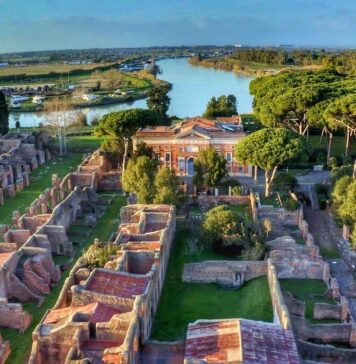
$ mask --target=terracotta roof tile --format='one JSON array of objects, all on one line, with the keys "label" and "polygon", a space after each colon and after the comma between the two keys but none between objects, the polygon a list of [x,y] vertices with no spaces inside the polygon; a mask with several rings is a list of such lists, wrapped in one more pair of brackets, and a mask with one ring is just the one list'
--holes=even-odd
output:
[{"label": "terracotta roof tile", "polygon": [[110,321],[111,317],[116,314],[123,313],[124,311],[110,306],[102,303],[95,302],[87,305],[81,306],[72,306],[55,310],[51,310],[45,318],[43,324],[53,324],[65,318],[70,315],[78,312],[83,313],[90,315],[89,321],[93,323],[102,322],[106,322]]},{"label": "terracotta roof tile", "polygon": [[277,324],[267,323],[241,319],[232,319],[230,320],[215,320],[207,321],[201,320],[188,326],[185,354],[186,360],[204,360],[205,363],[218,363],[271,364],[275,363],[296,364],[300,364],[300,360],[298,354],[292,331],[285,330]]},{"label": "terracotta roof tile", "polygon": [[143,294],[145,291],[149,281],[148,277],[144,276],[138,276],[130,275],[123,273],[119,272],[115,272],[101,271],[97,270],[92,278],[86,288],[89,290],[94,291],[100,293],[112,295],[120,297],[128,298],[132,298],[137,295]]}]

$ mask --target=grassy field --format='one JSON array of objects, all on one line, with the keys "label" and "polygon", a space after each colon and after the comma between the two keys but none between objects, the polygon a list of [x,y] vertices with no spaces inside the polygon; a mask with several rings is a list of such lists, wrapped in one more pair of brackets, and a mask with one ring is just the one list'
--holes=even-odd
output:
[{"label": "grassy field", "polygon": [[86,149],[85,148],[96,150],[101,146],[102,142],[106,140],[108,136],[100,136],[100,137],[93,135],[84,135],[82,136],[72,136],[68,137],[68,147],[74,147]]},{"label": "grassy field", "polygon": [[[69,273],[70,269],[68,269],[63,273],[60,281],[57,285],[46,298],[42,306],[38,308],[35,303],[29,303],[23,304],[25,310],[31,313],[33,317],[33,319],[29,327],[23,335],[19,334],[17,330],[9,329],[1,329],[1,334],[5,340],[10,340],[11,344],[11,354],[8,360],[9,363],[14,364],[22,364],[24,363],[32,344],[32,332],[38,324],[47,310],[53,307],[62,288],[63,284]],[[85,242],[82,248],[77,250],[74,259],[70,262],[70,268],[71,268],[79,257],[88,246],[97,238],[102,241],[107,241],[112,233],[116,228],[119,222],[119,212],[121,208],[127,202],[125,197],[116,193],[111,204],[100,221],[85,240]],[[66,260],[68,263],[68,258],[63,258],[62,264]]]},{"label": "grassy field", "polygon": [[0,209],[1,223],[9,224],[11,221],[13,211],[17,210],[22,214],[25,210],[47,187],[51,187],[52,174],[56,174],[60,177],[64,177],[68,172],[74,169],[77,165],[81,163],[83,156],[81,153],[72,153],[62,159],[55,158],[38,167],[35,171],[31,172],[30,177],[30,185],[20,192],[13,198],[5,197],[5,203]]},{"label": "grassy field", "polygon": [[334,320],[313,320],[313,315],[314,303],[321,303],[336,304],[331,298],[321,296],[326,292],[327,288],[326,284],[322,280],[312,279],[280,279],[281,289],[282,287],[285,291],[289,291],[296,299],[306,303],[305,318],[312,323],[336,323],[340,321]]},{"label": "grassy field", "polygon": [[60,63],[50,63],[46,64],[36,65],[32,65],[21,67],[10,67],[0,68],[0,76],[22,75],[33,76],[39,75],[48,74],[52,72],[59,73],[64,73],[63,78],[65,78],[66,74],[72,71],[79,70],[90,71],[99,68],[106,67],[110,65],[114,65],[116,63],[101,64],[103,63],[81,64],[77,65]]},{"label": "grassy field", "polygon": [[181,279],[183,267],[185,262],[190,261],[186,254],[187,246],[191,238],[186,230],[178,228],[159,304],[155,319],[151,338],[157,340],[175,340],[184,339],[188,323],[201,319],[245,318],[272,322],[273,316],[270,294],[266,277],[261,277],[247,282],[243,287],[236,291],[225,290],[213,284],[191,284],[183,283]]}]

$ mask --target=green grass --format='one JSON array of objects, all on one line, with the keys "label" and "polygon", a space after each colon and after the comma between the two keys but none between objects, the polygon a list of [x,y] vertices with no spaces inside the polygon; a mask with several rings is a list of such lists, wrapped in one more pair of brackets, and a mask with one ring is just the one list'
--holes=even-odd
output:
[{"label": "green grass", "polygon": [[[24,334],[19,334],[18,330],[1,328],[1,334],[5,340],[10,340],[11,346],[11,354],[8,360],[9,363],[14,364],[23,364],[27,356],[32,344],[32,332],[38,324],[47,310],[53,307],[56,302],[64,282],[68,276],[70,268],[63,273],[59,283],[46,298],[43,304],[40,308],[36,307],[36,303],[27,303],[23,304],[24,309],[32,314],[33,319],[30,325]],[[79,257],[88,246],[97,238],[102,241],[107,241],[112,233],[116,228],[119,222],[119,212],[122,206],[126,205],[126,197],[116,194],[111,204],[97,225],[92,231],[89,237],[85,239],[85,243],[82,249],[78,249],[75,254],[75,256],[71,263],[71,268]],[[58,260],[64,260],[64,262],[68,262],[68,257],[62,257]]]},{"label": "green grass", "polygon": [[[341,136],[334,136],[333,139],[331,155],[334,156],[342,156],[345,152],[345,137]],[[321,143],[320,142],[320,136],[316,135],[312,135],[310,136],[309,137],[309,142],[313,147],[314,148],[322,148],[326,150],[327,150],[327,141],[325,137],[323,139]],[[350,141],[350,147],[349,154],[355,154],[356,152],[356,143],[355,139],[354,139]]]},{"label": "green grass", "polygon": [[280,279],[280,285],[284,290],[289,292],[297,299],[306,303],[305,317],[309,322],[314,323],[337,323],[341,321],[335,320],[314,320],[313,315],[314,303],[320,303],[335,304],[334,300],[330,298],[325,297],[321,296],[326,292],[327,288],[326,284],[322,280],[312,279]]},{"label": "green grass", "polygon": [[71,170],[81,163],[83,155],[79,153],[73,153],[60,160],[55,158],[38,167],[38,168],[30,173],[30,185],[28,186],[22,191],[16,194],[14,198],[5,197],[5,203],[0,209],[1,223],[7,224],[11,223],[12,212],[18,210],[22,215],[25,211],[25,210],[46,188],[51,187],[52,174],[58,174],[59,177],[63,177]]},{"label": "green grass", "polygon": [[324,258],[329,259],[335,259],[340,258],[340,255],[338,249],[335,247],[326,247],[320,244],[319,245],[320,253]]},{"label": "green grass", "polygon": [[152,332],[152,339],[159,340],[176,340],[184,338],[188,323],[191,323],[199,319],[206,319],[243,318],[267,321],[272,322],[273,316],[270,294],[266,277],[257,278],[246,283],[243,287],[236,291],[225,290],[213,284],[191,284],[183,283],[181,279],[184,263],[191,260],[185,254],[187,244],[190,238],[188,231],[178,228],[159,304]]}]

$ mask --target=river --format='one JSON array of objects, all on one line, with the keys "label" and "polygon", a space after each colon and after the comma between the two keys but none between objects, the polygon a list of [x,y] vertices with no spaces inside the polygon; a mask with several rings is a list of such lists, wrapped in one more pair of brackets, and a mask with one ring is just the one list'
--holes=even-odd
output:
[{"label": "river", "polygon": [[[189,65],[187,58],[180,58],[176,59],[167,59],[157,62],[163,72],[161,78],[173,84],[173,88],[169,93],[171,100],[169,115],[175,115],[182,118],[200,115],[204,112],[207,103],[212,96],[219,96],[225,94],[232,94],[237,97],[238,111],[240,113],[252,112],[252,98],[249,92],[249,84],[253,77],[242,75],[237,75],[231,72]],[[81,111],[87,115],[87,119],[89,123],[96,117],[100,117],[105,114],[114,111],[137,107],[142,108],[146,108],[146,100],[142,99],[129,103],[106,105],[81,109]],[[15,122],[20,121],[20,126],[27,127],[38,126],[40,122],[45,123],[45,119],[43,114],[34,112],[24,112],[22,113],[10,113],[9,119],[10,127],[15,127]]]}]

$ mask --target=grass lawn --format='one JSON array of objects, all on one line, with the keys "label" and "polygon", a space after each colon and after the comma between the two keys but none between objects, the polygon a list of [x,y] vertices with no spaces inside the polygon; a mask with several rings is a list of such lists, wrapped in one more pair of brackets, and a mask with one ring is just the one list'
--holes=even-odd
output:
[{"label": "grass lawn", "polygon": [[[17,330],[1,328],[1,334],[5,340],[10,340],[11,344],[11,354],[8,360],[9,363],[14,364],[22,364],[24,363],[32,344],[32,333],[47,310],[53,307],[57,300],[63,284],[69,273],[70,269],[69,269],[63,273],[59,283],[46,298],[43,304],[40,308],[36,307],[36,303],[29,303],[23,304],[25,310],[29,311],[32,315],[33,319],[29,327],[24,334],[21,335]],[[71,268],[83,252],[94,240],[96,237],[102,241],[107,241],[112,233],[116,228],[119,222],[119,212],[122,206],[126,205],[126,197],[116,194],[111,204],[97,225],[93,229],[89,237],[85,239],[85,242],[83,248],[76,251],[75,257],[71,263]],[[69,260],[68,256],[67,258],[61,257],[62,263]]]},{"label": "grass lawn", "polygon": [[30,185],[28,186],[22,191],[16,194],[14,198],[5,197],[5,203],[0,209],[1,223],[7,224],[11,223],[12,213],[13,211],[18,210],[22,215],[25,211],[25,210],[46,188],[51,187],[52,174],[58,174],[59,177],[63,177],[71,170],[81,163],[83,155],[80,153],[73,153],[68,155],[62,160],[55,158],[38,167],[38,168],[30,173]]},{"label": "grass lawn", "polygon": [[305,317],[309,322],[314,323],[338,323],[338,320],[317,320],[313,319],[313,311],[315,303],[322,303],[335,304],[334,300],[330,298],[325,297],[321,296],[326,292],[327,288],[326,284],[322,280],[312,279],[280,279],[280,284],[283,289],[290,292],[295,298],[306,303]]},{"label": "grass lawn", "polygon": [[[334,136],[333,139],[331,156],[342,156],[345,152],[345,137],[341,136]],[[314,148],[323,148],[327,151],[327,138],[326,140],[325,136],[320,144],[320,136],[316,135],[312,135],[310,136],[309,137],[309,142],[313,147]],[[356,152],[356,140],[353,138],[350,142],[350,147],[349,154],[355,154]]]},{"label": "grass lawn", "polygon": [[340,258],[340,254],[337,248],[335,247],[327,247],[320,244],[319,243],[320,254],[324,257],[322,258],[331,259],[335,259]]},{"label": "grass lawn", "polygon": [[178,228],[159,304],[155,319],[151,338],[157,340],[176,340],[184,338],[188,324],[200,319],[244,318],[272,322],[273,316],[270,294],[266,277],[261,277],[247,282],[243,287],[238,290],[234,291],[225,290],[213,284],[189,284],[181,282],[181,277],[184,263],[191,260],[186,255],[186,248],[188,243],[191,238],[186,230]]},{"label": "grass lawn", "polygon": [[100,136],[100,137],[93,135],[84,135],[82,136],[74,136],[68,137],[68,146],[71,147],[87,148],[91,148],[94,150],[100,147],[103,141],[107,139],[107,136]]}]

